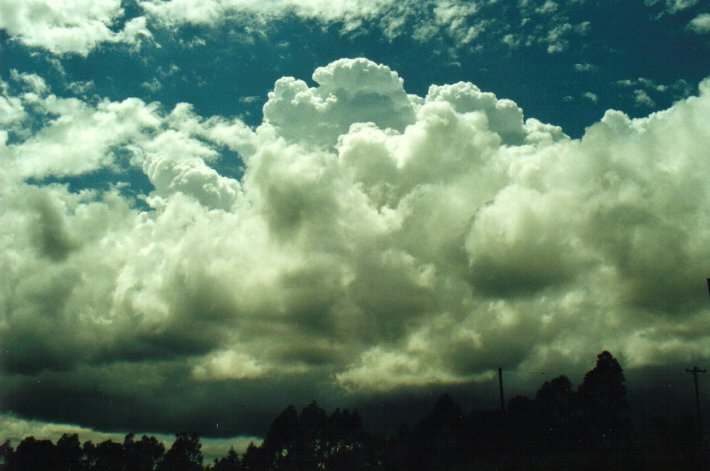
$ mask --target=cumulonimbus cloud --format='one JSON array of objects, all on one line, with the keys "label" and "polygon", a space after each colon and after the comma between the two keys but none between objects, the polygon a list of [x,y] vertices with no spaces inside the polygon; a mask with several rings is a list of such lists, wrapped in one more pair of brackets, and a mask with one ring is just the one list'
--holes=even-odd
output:
[{"label": "cumulonimbus cloud", "polygon": [[[240,400],[262,400],[278,381],[303,389],[309,384],[327,384],[336,391],[364,394],[432,384],[462,383],[485,378],[497,365],[524,368],[583,364],[602,348],[614,351],[629,368],[710,356],[705,325],[709,315],[704,283],[710,261],[710,194],[710,81],[700,83],[699,94],[641,120],[610,110],[579,139],[568,138],[560,128],[527,118],[516,104],[464,83],[431,87],[426,97],[408,95],[397,72],[364,59],[342,59],[315,71],[313,88],[294,78],[279,79],[265,106],[265,122],[253,129],[238,120],[199,117],[185,104],[168,113],[136,99],[92,105],[53,96],[50,91],[5,93],[0,104],[15,110],[1,139],[0,236],[0,341],[4,351],[1,365],[11,403],[20,409],[28,378],[48,378],[47,383],[70,390],[78,370],[84,377],[116,378],[133,368],[146,374],[96,382],[130,397],[125,380],[142,390],[160,390],[178,377],[187,392],[214,383],[251,391]],[[116,166],[119,160],[145,173],[154,188],[141,206],[120,189],[73,191],[55,178]],[[240,180],[218,173],[217,160],[240,156],[245,170]],[[55,116],[37,130],[23,131],[28,110],[46,108]],[[73,135],[90,141],[83,158],[76,157]]]}]

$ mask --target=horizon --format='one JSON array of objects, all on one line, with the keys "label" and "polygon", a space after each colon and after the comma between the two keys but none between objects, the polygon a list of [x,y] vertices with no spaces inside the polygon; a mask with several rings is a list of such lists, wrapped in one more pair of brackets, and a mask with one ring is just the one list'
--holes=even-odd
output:
[{"label": "horizon", "polygon": [[[695,416],[695,406],[693,386],[689,372],[659,372],[657,368],[651,368],[645,373],[634,372],[630,381],[625,370],[627,396],[630,405],[629,416],[632,421],[632,443],[643,443],[654,435],[653,425],[655,421],[666,420],[669,427],[678,427]],[[353,412],[357,411],[362,418],[365,430],[379,437],[393,436],[402,426],[412,427],[433,409],[435,400],[444,396],[452,397],[466,415],[500,410],[498,377],[487,382],[474,385],[457,386],[450,390],[443,387],[437,392],[428,391],[410,392],[405,400],[363,403],[350,408]],[[54,424],[50,427],[45,426],[38,429],[20,419],[11,424],[13,436],[0,436],[0,442],[7,440],[15,446],[23,439],[29,436],[39,439],[48,439],[55,442],[64,434],[77,434],[82,442],[91,441],[97,444],[107,439],[121,444],[126,434],[133,433],[138,437],[145,435],[155,437],[168,449],[178,431],[172,433],[144,431],[140,433],[130,431],[100,431],[68,424]],[[185,430],[199,434],[205,464],[223,457],[231,447],[242,456],[250,444],[260,445],[264,439],[265,433],[255,435],[226,437],[219,435],[218,430]],[[539,389],[543,383],[562,376],[569,378],[575,391],[587,373],[576,373],[520,372],[503,370],[504,377],[520,375],[537,379],[539,384],[533,389],[524,389],[530,387],[529,380],[524,387],[518,382],[504,380],[505,402],[520,396],[535,398],[535,389]],[[299,411],[309,403],[316,403],[330,413],[336,409],[349,409],[335,404],[322,404],[315,398],[304,404],[286,404],[261,425],[264,433],[277,414],[288,407],[294,407]],[[710,416],[705,413],[702,417],[704,431],[710,430]],[[699,381],[701,394],[708,390],[701,377]],[[651,386],[652,392],[639,390],[641,385]],[[395,417],[394,421],[386,419]]]}]

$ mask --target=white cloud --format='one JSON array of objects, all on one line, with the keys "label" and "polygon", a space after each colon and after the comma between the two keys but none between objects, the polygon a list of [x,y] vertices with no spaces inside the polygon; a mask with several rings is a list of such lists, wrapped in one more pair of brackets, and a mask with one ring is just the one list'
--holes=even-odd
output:
[{"label": "white cloud", "polygon": [[667,91],[668,87],[667,85],[661,84],[656,83],[654,80],[641,77],[638,80],[639,83],[644,86],[648,89],[654,90],[658,92],[663,92]]},{"label": "white cloud", "polygon": [[696,33],[701,34],[710,33],[710,13],[703,13],[698,15],[690,21],[688,27]]},{"label": "white cloud", "polygon": [[585,92],[582,96],[592,102],[596,104],[598,101],[598,95],[592,92]]},{"label": "white cloud", "polygon": [[[230,23],[247,24],[252,31],[263,29],[264,24],[294,15],[303,20],[337,24],[344,35],[355,34],[365,28],[376,28],[391,40],[406,34],[421,42],[446,40],[454,43],[447,52],[454,58],[460,48],[480,49],[490,40],[503,42],[511,46],[543,44],[551,54],[566,51],[572,35],[582,36],[590,32],[591,24],[587,21],[571,24],[569,12],[585,2],[569,2],[563,6],[553,1],[538,2],[533,5],[523,1],[512,13],[518,16],[524,28],[522,32],[511,32],[510,22],[501,22],[494,2],[477,2],[458,0],[395,1],[391,0],[310,0],[306,1],[280,0],[266,2],[254,0],[143,0],[138,2],[140,16],[128,17],[119,0],[89,1],[9,0],[1,7],[0,28],[5,29],[13,39],[28,46],[41,47],[56,54],[73,53],[86,55],[104,43],[123,43],[138,48],[144,40],[153,41],[153,31],[164,28],[172,29],[188,24],[204,27],[215,27]],[[191,48],[205,44],[204,38],[196,37],[189,41],[179,41],[183,46]],[[538,17],[532,29],[530,15]]]},{"label": "white cloud", "polygon": [[44,79],[35,74],[21,73],[13,69],[10,75],[12,80],[16,82],[23,82],[30,91],[36,95],[41,95],[45,94],[48,90],[47,84]]},{"label": "white cloud", "polygon": [[512,48],[516,48],[520,46],[520,38],[519,38],[514,35],[509,33],[509,34],[504,35],[501,41],[503,43]]},{"label": "white cloud", "polygon": [[121,42],[138,45],[141,37],[151,38],[151,34],[146,27],[145,18],[140,17],[129,20],[121,31],[116,32],[110,28],[123,14],[120,0],[6,0],[0,7],[0,29],[4,29],[17,40],[28,46],[42,47],[54,53],[77,53],[85,56],[96,46],[105,42]]},{"label": "white cloud", "polygon": [[658,95],[662,96],[665,94],[669,95],[675,100],[685,98],[692,94],[693,89],[686,80],[681,79],[669,84],[660,83],[652,79],[641,77],[634,79],[624,79],[615,81],[614,85],[625,88],[634,88],[633,93],[633,99],[636,106],[642,106],[652,108],[657,106],[651,95]]},{"label": "white cloud", "polygon": [[554,12],[558,9],[559,5],[555,2],[551,0],[546,0],[544,4],[539,7],[538,6],[535,10],[536,12],[542,14],[549,14]]},{"label": "white cloud", "polygon": [[655,107],[655,103],[653,99],[649,96],[647,92],[641,89],[634,89],[634,101],[637,106]]},{"label": "white cloud", "polygon": [[473,26],[469,25],[469,19],[479,12],[480,6],[474,2],[463,3],[451,1],[441,1],[434,7],[434,22],[438,27],[433,29],[435,30],[442,28],[448,31],[449,35],[460,45],[465,45],[470,43],[476,39],[485,29],[484,23],[480,22]]},{"label": "white cloud", "polygon": [[403,80],[386,66],[378,65],[364,59],[336,61],[326,67],[317,68],[312,78],[320,86],[310,89],[305,82],[289,77],[279,79],[264,106],[264,120],[276,128],[279,135],[287,139],[304,143],[334,144],[339,136],[345,133],[351,124],[359,122],[372,122],[383,128],[392,128],[401,132],[407,124],[413,123],[418,100],[407,95],[403,87]]},{"label": "white cloud", "polygon": [[574,70],[578,72],[587,72],[594,71],[598,68],[595,65],[587,63],[577,63],[575,64],[574,65]]},{"label": "white cloud", "polygon": [[644,0],[644,3],[648,6],[655,6],[656,4],[663,3],[665,12],[669,14],[674,14],[680,11],[690,8],[694,6],[698,3],[698,0]]},{"label": "white cloud", "polygon": [[587,21],[574,25],[567,22],[554,25],[547,33],[545,37],[537,39],[539,42],[543,42],[547,44],[547,52],[551,54],[564,52],[569,47],[569,36],[576,35],[583,36],[589,33],[591,29],[591,23]]},{"label": "white cloud", "polygon": [[[8,128],[12,125],[20,123],[26,116],[26,113],[21,99],[14,96],[8,96],[6,92],[3,89],[3,93],[0,97],[0,125]],[[1,131],[5,133],[7,131]]]},{"label": "white cloud", "polygon": [[49,175],[64,176],[85,173],[110,165],[113,160],[113,155],[110,151],[111,147],[133,140],[139,139],[143,130],[153,128],[159,124],[155,111],[155,106],[147,105],[138,99],[130,98],[120,102],[103,101],[94,109],[77,99],[71,98],[60,98],[54,95],[39,97],[35,95],[24,95],[25,100],[32,100],[49,119],[47,126],[30,138],[22,142],[9,145],[6,149],[11,157],[9,170],[22,177],[42,178]]},{"label": "white cloud", "polygon": [[148,0],[140,2],[141,7],[150,15],[163,21],[169,23],[211,24],[222,20],[227,16],[237,14],[241,12],[254,13],[270,16],[280,16],[291,10],[302,17],[321,19],[326,21],[341,20],[353,20],[357,18],[373,16],[379,13],[386,7],[393,3],[391,0],[383,0],[369,1],[365,0],[347,1],[310,0],[306,1],[280,0],[269,2],[263,2],[256,0],[209,0],[205,1],[189,0],[171,0],[167,1]]},{"label": "white cloud", "polygon": [[[0,340],[8,352],[2,366],[6,375],[29,377],[86,363],[96,370],[149,361],[160,372],[160,359],[176,359],[187,366],[185,384],[254,384],[274,378],[296,384],[305,376],[357,393],[485,379],[496,366],[540,368],[554,364],[577,365],[605,348],[637,366],[676,361],[691,352],[707,355],[707,339],[680,328],[669,335],[664,328],[708,321],[704,273],[710,262],[708,224],[710,81],[702,82],[699,95],[680,101],[667,110],[636,121],[610,110],[579,139],[569,139],[560,128],[525,118],[519,106],[467,83],[431,87],[426,97],[407,96],[402,79],[389,68],[361,59],[337,61],[314,72],[315,88],[292,77],[278,80],[265,108],[265,122],[255,129],[218,117],[203,119],[183,103],[167,114],[136,99],[91,105],[50,95],[35,96],[39,109],[53,116],[42,128],[1,149],[0,271],[7,281],[0,286]],[[65,185],[28,184],[23,178],[77,174],[113,164],[112,145],[131,150],[133,168],[144,172],[154,187],[143,210],[115,190],[72,193]],[[244,174],[240,181],[218,173],[214,166],[226,147],[244,157]],[[19,110],[27,98],[6,92],[5,100]]]},{"label": "white cloud", "polygon": [[673,12],[680,11],[695,6],[698,2],[698,0],[666,0],[666,5],[667,3],[669,9]]},{"label": "white cloud", "polygon": [[385,351],[378,347],[365,352],[356,364],[346,371],[336,375],[336,380],[341,387],[350,392],[387,392],[401,388],[428,386],[434,384],[454,384],[463,382],[472,378],[462,378],[450,374],[440,365],[433,364],[427,359],[418,358],[415,352]]},{"label": "white cloud", "polygon": [[[228,210],[234,205],[241,192],[240,184],[235,180],[220,175],[198,158],[179,159],[169,154],[158,153],[149,155],[144,159],[143,170],[155,188],[155,194],[164,197],[179,192],[193,197],[205,207]],[[167,138],[174,137],[171,132]]]},{"label": "white cloud", "polygon": [[577,1],[559,2],[544,0],[518,1],[516,7],[520,27],[511,28],[511,19],[507,20],[496,25],[496,29],[503,32],[502,39],[503,43],[514,48],[522,45],[528,47],[539,45],[544,46],[549,54],[557,54],[565,52],[568,48],[572,38],[576,36],[586,36],[591,30],[592,26],[589,21],[574,22],[575,13],[585,14],[580,8],[586,1]]},{"label": "white cloud", "polygon": [[265,375],[269,372],[260,365],[256,359],[245,353],[241,353],[230,350],[213,353],[205,358],[199,359],[193,367],[191,372],[198,381],[215,380],[241,379],[248,378],[257,378]]}]

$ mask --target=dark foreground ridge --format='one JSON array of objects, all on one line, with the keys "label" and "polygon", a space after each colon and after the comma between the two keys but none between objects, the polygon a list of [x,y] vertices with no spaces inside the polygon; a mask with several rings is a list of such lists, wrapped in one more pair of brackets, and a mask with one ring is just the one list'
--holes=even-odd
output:
[{"label": "dark foreground ridge", "polygon": [[606,351],[598,354],[596,365],[575,390],[567,376],[560,376],[541,385],[533,399],[518,395],[508,402],[506,410],[477,411],[467,416],[448,394],[440,397],[429,414],[411,428],[404,425],[390,437],[378,437],[367,432],[357,411],[335,409],[330,415],[313,401],[299,412],[290,405],[274,419],[261,445],[252,443],[241,457],[233,448],[223,457],[205,465],[198,433],[179,432],[169,450],[155,437],[127,435],[122,444],[108,440],[98,444],[88,441],[81,444],[78,436],[65,434],[55,442],[26,437],[14,448],[8,440],[0,446],[0,471],[159,471],[384,470],[622,470],[633,469],[656,470],[689,470],[708,469],[700,427],[691,417],[672,425],[661,421],[645,440],[634,439],[622,368],[612,355]]}]

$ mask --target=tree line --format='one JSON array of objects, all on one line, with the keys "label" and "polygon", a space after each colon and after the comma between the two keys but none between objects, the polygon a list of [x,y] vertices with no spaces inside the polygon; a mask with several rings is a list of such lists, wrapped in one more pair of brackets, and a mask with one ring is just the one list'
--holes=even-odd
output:
[{"label": "tree line", "polygon": [[565,375],[542,383],[534,397],[518,396],[509,399],[506,410],[486,410],[465,414],[449,395],[440,397],[429,414],[411,428],[405,425],[387,438],[368,433],[358,412],[339,408],[329,414],[313,401],[300,411],[290,405],[274,419],[262,443],[250,445],[241,456],[233,448],[224,456],[205,464],[198,433],[179,432],[168,450],[156,437],[127,434],[122,443],[109,440],[96,444],[89,441],[82,444],[76,434],[65,434],[55,442],[26,437],[14,449],[8,440],[0,446],[0,468],[4,471],[257,471],[376,470],[567,469],[703,469],[702,444],[696,440],[692,422],[673,429],[661,426],[654,439],[644,442],[634,441],[623,372],[617,360],[606,350],[597,356],[596,366],[586,374],[582,383],[576,389]]}]

